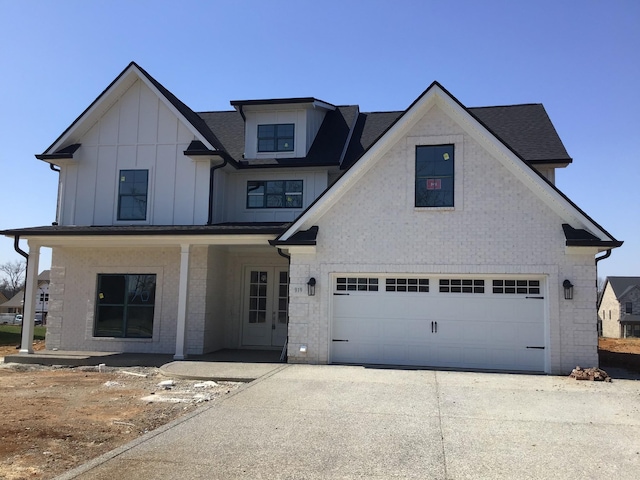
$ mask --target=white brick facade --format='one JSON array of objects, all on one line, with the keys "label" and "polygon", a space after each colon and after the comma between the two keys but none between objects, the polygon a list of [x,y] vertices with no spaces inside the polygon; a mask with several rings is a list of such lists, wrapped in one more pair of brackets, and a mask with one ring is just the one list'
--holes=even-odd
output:
[{"label": "white brick facade", "polygon": [[[305,292],[291,296],[289,352],[291,362],[326,363],[329,359],[329,334],[331,313],[332,273],[384,273],[529,274],[544,275],[547,280],[549,312],[546,321],[549,338],[548,371],[554,373],[568,372],[577,365],[597,365],[595,264],[592,252],[582,255],[565,253],[562,220],[546,204],[439,109],[434,107],[413,129],[405,139],[392,147],[317,223],[319,230],[316,255],[292,255],[291,285],[303,285],[311,275],[317,279],[316,296],[308,297]],[[452,143],[456,144],[455,169],[456,208],[432,211],[413,208],[415,155],[415,144]],[[574,300],[564,300],[561,283],[567,277],[574,285]],[[308,346],[306,354],[299,354],[299,345]]]}]

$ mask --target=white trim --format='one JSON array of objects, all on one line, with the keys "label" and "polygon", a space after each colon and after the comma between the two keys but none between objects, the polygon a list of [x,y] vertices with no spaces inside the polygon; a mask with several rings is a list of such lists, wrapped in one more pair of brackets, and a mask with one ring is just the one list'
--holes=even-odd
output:
[{"label": "white trim", "polygon": [[190,255],[190,244],[181,244],[180,265],[178,293],[177,319],[176,330],[176,343],[174,360],[184,360],[186,356],[187,320],[188,296],[189,265]]},{"label": "white trim", "polygon": [[38,273],[40,253],[40,245],[36,242],[31,240],[28,242],[29,248],[29,260],[27,263],[25,294],[23,309],[22,331],[20,353],[29,354],[33,354],[34,325],[35,313],[35,303],[38,287]]},{"label": "white trim", "polygon": [[273,234],[237,235],[172,235],[169,233],[160,235],[99,235],[39,236],[21,235],[21,238],[39,242],[43,247],[66,246],[71,247],[75,246],[82,247],[89,245],[93,247],[111,247],[160,246],[178,246],[184,243],[195,245],[244,245],[269,246],[269,240],[273,240],[277,236]]}]

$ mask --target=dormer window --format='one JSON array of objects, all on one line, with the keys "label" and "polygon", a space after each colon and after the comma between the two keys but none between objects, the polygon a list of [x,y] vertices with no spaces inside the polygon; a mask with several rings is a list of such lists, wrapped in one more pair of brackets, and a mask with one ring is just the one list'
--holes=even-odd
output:
[{"label": "dormer window", "polygon": [[289,152],[294,151],[294,123],[289,123],[287,124],[268,124],[258,125],[258,152]]}]

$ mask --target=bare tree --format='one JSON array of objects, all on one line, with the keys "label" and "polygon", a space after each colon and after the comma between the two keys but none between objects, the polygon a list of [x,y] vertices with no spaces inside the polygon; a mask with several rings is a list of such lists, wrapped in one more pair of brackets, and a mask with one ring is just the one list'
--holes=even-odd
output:
[{"label": "bare tree", "polygon": [[12,297],[24,287],[24,280],[26,268],[26,262],[21,260],[22,261],[11,261],[1,264],[0,265],[0,291],[8,298]]}]

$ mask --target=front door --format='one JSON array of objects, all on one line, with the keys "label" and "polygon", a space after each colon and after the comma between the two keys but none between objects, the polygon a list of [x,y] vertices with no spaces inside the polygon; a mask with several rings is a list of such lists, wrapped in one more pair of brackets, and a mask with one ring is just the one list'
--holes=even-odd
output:
[{"label": "front door", "polygon": [[243,346],[280,347],[284,345],[287,335],[288,311],[288,269],[284,267],[246,267],[245,272],[245,286],[243,324]]}]

